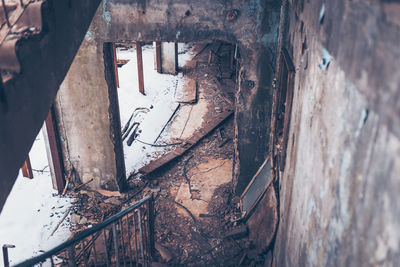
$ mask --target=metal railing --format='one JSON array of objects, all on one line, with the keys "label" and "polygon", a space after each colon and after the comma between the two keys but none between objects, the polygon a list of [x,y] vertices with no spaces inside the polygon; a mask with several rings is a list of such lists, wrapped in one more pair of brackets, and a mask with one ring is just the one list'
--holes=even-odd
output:
[{"label": "metal railing", "polygon": [[123,266],[149,266],[154,248],[154,214],[153,197],[150,195],[137,202],[133,205],[98,224],[77,234],[72,238],[47,252],[18,264],[14,266],[20,267],[31,266],[66,266],[70,267],[83,266]]}]

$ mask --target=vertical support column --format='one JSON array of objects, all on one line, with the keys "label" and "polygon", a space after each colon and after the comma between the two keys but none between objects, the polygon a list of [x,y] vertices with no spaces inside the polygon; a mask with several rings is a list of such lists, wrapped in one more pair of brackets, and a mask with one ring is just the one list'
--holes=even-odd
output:
[{"label": "vertical support column", "polygon": [[92,189],[102,189],[114,191],[124,189],[126,185],[126,177],[121,134],[121,127],[118,103],[118,95],[115,78],[112,43],[104,43],[103,40],[84,39],[58,92],[55,105],[57,115],[56,120],[60,135],[60,142],[62,149],[65,172],[75,171],[74,175],[83,183],[87,183],[88,187]]},{"label": "vertical support column", "polygon": [[112,44],[113,53],[114,63],[114,71],[115,75],[116,87],[119,88],[119,84],[118,67],[117,60],[116,49],[116,45],[114,41]]},{"label": "vertical support column", "polygon": [[24,177],[32,179],[33,178],[33,174],[30,161],[29,155],[28,155],[22,167],[22,172]]},{"label": "vertical support column", "polygon": [[176,75],[178,70],[178,47],[177,43],[173,42],[162,42],[161,47],[161,52],[160,50],[161,56],[161,63],[162,73],[173,74],[171,75]]},{"label": "vertical support column", "polygon": [[15,246],[13,245],[4,244],[2,248],[3,256],[3,261],[4,267],[8,267],[11,265],[9,265],[8,248],[15,248]]},{"label": "vertical support column", "polygon": [[145,94],[144,89],[144,85],[143,70],[142,51],[142,46],[140,42],[136,42],[137,63],[138,74],[139,90],[140,93]]},{"label": "vertical support column", "polygon": [[49,111],[48,115],[45,121],[45,129],[43,133],[45,141],[47,155],[49,163],[52,178],[53,182],[53,187],[60,193],[62,192],[65,186],[65,180],[63,174],[64,172],[61,148],[59,141],[60,139],[56,121],[54,115],[54,106],[52,106]]},{"label": "vertical support column", "polygon": [[161,43],[162,42],[159,41],[155,42],[156,46],[155,45],[156,59],[156,69],[158,73],[162,73],[161,55]]}]

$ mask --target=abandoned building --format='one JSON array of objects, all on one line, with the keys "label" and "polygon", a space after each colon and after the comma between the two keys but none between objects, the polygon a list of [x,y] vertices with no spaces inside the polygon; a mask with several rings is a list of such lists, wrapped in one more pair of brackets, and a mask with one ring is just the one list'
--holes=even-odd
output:
[{"label": "abandoned building", "polygon": [[[396,266],[400,260],[400,55],[400,3],[395,0],[372,1],[346,0],[325,1],[285,0],[166,1],[160,0],[0,0],[0,237],[3,266],[352,266]],[[22,217],[31,207],[31,217]],[[41,144],[40,152],[31,152]],[[36,221],[39,227],[36,231],[32,226]]]}]

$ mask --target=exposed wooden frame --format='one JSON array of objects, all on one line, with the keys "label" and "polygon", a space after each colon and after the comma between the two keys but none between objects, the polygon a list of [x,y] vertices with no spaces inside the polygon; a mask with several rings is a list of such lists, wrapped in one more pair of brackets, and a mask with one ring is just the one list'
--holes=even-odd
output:
[{"label": "exposed wooden frame", "polygon": [[136,42],[136,48],[137,60],[138,78],[139,88],[139,92],[145,95],[144,86],[143,68],[142,51],[142,47],[141,42]]},{"label": "exposed wooden frame", "polygon": [[62,193],[65,186],[64,169],[63,156],[62,158],[61,146],[59,142],[60,138],[54,114],[54,107],[52,106],[49,111],[48,115],[45,121],[47,137],[48,139],[48,143],[50,150],[50,155],[51,159],[49,160],[49,164],[52,164],[52,168],[54,172],[54,179],[56,183],[56,187],[59,193]]},{"label": "exposed wooden frame", "polygon": [[34,178],[31,165],[29,155],[28,155],[22,167],[22,173],[24,177],[32,179]]},{"label": "exposed wooden frame", "polygon": [[155,46],[156,54],[156,69],[158,73],[162,73],[161,51],[161,42],[159,41],[154,42],[156,43],[156,48]]},{"label": "exposed wooden frame", "polygon": [[114,63],[114,71],[115,75],[116,87],[119,88],[119,83],[118,68],[117,59],[116,48],[116,44],[114,41],[112,44],[113,53]]}]

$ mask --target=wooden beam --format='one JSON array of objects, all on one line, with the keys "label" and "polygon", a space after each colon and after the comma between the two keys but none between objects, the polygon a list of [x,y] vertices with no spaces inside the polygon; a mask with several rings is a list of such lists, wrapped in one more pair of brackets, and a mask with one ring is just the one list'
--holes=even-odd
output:
[{"label": "wooden beam", "polygon": [[115,79],[116,83],[116,87],[119,88],[119,84],[118,67],[117,60],[116,49],[116,45],[114,42],[112,43],[113,53],[114,67]]},{"label": "wooden beam", "polygon": [[156,44],[156,68],[158,73],[162,73],[161,56],[161,42],[157,41]]},{"label": "wooden beam", "polygon": [[33,174],[30,161],[29,155],[28,155],[22,167],[22,172],[24,177],[28,178],[33,179]]},{"label": "wooden beam", "polygon": [[137,61],[138,76],[139,88],[139,92],[145,95],[144,88],[143,68],[142,53],[142,46],[140,42],[136,42]]},{"label": "wooden beam", "polygon": [[49,146],[51,155],[51,162],[48,164],[52,164],[54,172],[57,190],[60,194],[62,192],[65,186],[65,180],[63,174],[63,165],[61,149],[59,142],[60,139],[59,134],[54,117],[54,109],[52,105],[45,121]]}]

